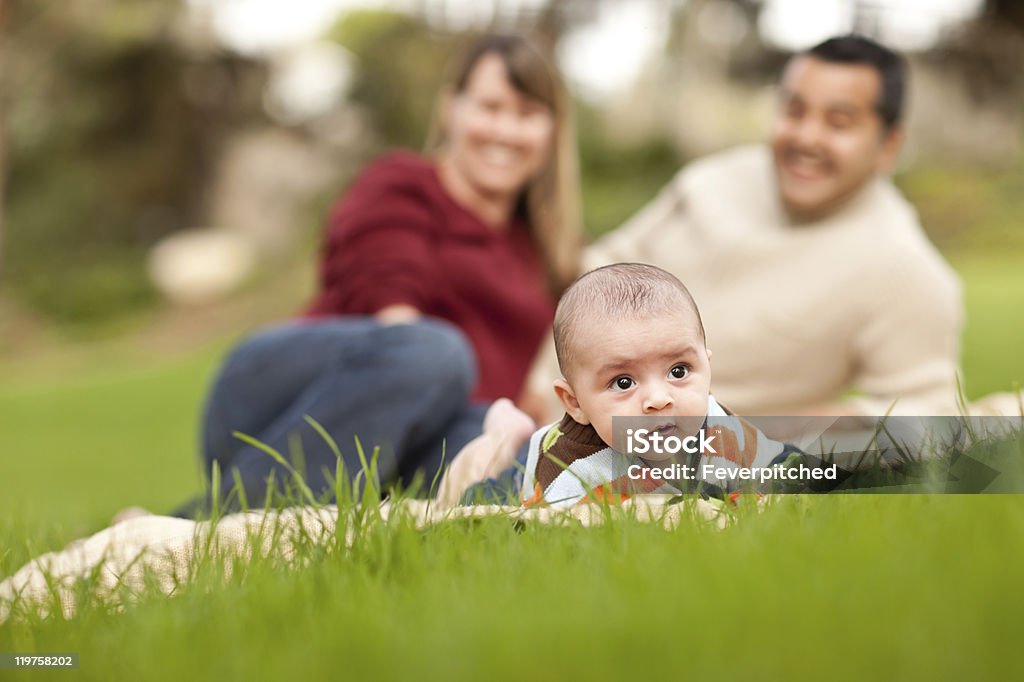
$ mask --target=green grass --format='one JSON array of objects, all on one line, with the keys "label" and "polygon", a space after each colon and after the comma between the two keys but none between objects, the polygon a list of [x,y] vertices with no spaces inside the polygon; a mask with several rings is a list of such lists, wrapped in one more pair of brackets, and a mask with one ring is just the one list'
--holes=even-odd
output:
[{"label": "green grass", "polygon": [[1007,255],[1001,258],[974,256],[955,259],[954,264],[964,281],[964,292],[967,314],[962,354],[966,390],[969,397],[975,399],[992,392],[1024,388],[1024,269],[1024,259]]},{"label": "green grass", "polygon": [[50,381],[0,391],[0,518],[36,527],[63,526],[72,536],[104,525],[117,509],[134,504],[148,505],[157,510],[166,510],[199,489],[200,480],[196,455],[196,430],[203,392],[218,356],[216,352],[207,352],[183,360],[146,369],[104,371],[66,382]]},{"label": "green grass", "polygon": [[527,526],[519,532],[504,518],[446,524],[421,533],[402,523],[376,527],[350,552],[308,554],[307,566],[289,571],[260,561],[222,586],[208,576],[174,598],[150,598],[118,615],[89,609],[76,620],[0,626],[0,650],[79,652],[82,661],[75,678],[87,680],[132,679],[674,679],[686,677],[781,679],[1015,679],[1024,673],[1024,663],[1015,652],[1023,617],[1018,568],[1024,560],[1024,499],[1018,496],[844,496],[784,499],[761,515],[746,513],[723,532],[694,522],[669,532],[627,520],[592,529]]},{"label": "green grass", "polygon": [[[1024,496],[853,496],[786,499],[762,515],[747,515],[724,532],[690,524],[670,533],[628,521],[597,529],[527,527],[518,533],[506,519],[444,525],[423,532],[400,526],[380,527],[357,552],[312,555],[306,567],[289,571],[258,563],[223,587],[201,582],[172,599],[150,598],[120,614],[86,610],[78,620],[0,626],[0,651],[76,651],[83,657],[78,679],[410,679],[560,679],[755,675],[758,679],[823,678],[950,679],[1020,676],[1024,668],[1015,644],[1024,622],[1018,567],[1024,564]],[[0,387],[0,575],[6,576],[31,556],[103,527],[117,509],[135,503],[163,512],[199,489],[194,433],[203,392],[222,348],[216,348],[176,361],[122,369],[114,361],[86,375],[31,381],[23,371],[17,384]],[[970,397],[1024,383],[1024,331],[1018,321],[1024,305],[1024,272],[1014,261],[974,256],[954,262],[964,278],[968,311],[963,363]],[[0,679],[47,678],[47,673],[0,671]]]}]

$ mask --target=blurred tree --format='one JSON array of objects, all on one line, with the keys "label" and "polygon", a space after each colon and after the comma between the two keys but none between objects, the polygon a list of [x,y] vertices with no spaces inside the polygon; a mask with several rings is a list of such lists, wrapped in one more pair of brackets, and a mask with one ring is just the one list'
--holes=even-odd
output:
[{"label": "blurred tree", "polygon": [[1005,24],[1012,27],[1018,31],[1024,33],[1024,4],[1018,0],[987,0],[985,14],[993,20],[997,22]]},{"label": "blurred tree", "polygon": [[609,136],[603,114],[600,110],[583,102],[577,102],[576,111],[585,228],[589,236],[596,237],[619,226],[656,195],[681,167],[684,159],[665,135],[653,135],[645,139],[625,144],[613,142]]},{"label": "blurred tree", "polygon": [[423,147],[436,98],[454,47],[453,36],[433,29],[420,17],[382,10],[358,10],[346,14],[328,31],[327,38],[336,42],[352,52],[357,61],[356,74],[350,92],[350,98],[369,112],[371,122],[386,146]]},{"label": "blurred tree", "polygon": [[[7,170],[6,109],[5,100],[0,89],[0,282],[2,282],[3,272],[4,252],[5,204],[4,200],[5,194]],[[0,0],[0,68],[3,68],[3,60],[2,43],[6,30],[9,7],[7,0]],[[0,76],[0,88],[2,88],[3,82],[2,76]]]},{"label": "blurred tree", "polygon": [[262,76],[252,77],[252,64],[210,49],[190,51],[177,31],[184,5],[178,0],[84,0],[58,5],[22,0],[5,0],[0,49],[0,114],[7,140],[4,277],[9,289],[38,309],[60,320],[91,323],[149,303],[153,298],[144,270],[144,250],[161,236],[201,221],[212,160],[226,130],[258,112]]},{"label": "blurred tree", "polygon": [[715,72],[722,78],[744,83],[760,84],[774,81],[789,54],[766,44],[757,28],[760,14],[764,7],[762,0],[686,0],[674,5],[669,18],[671,27],[666,52],[678,68],[690,68],[704,73]]},{"label": "blurred tree", "polygon": [[959,77],[976,101],[990,107],[1002,106],[1017,110],[1024,104],[1024,81],[1020,77],[1020,66],[1024,61],[1024,4],[1018,0],[987,0],[983,12],[974,20],[966,23],[933,48],[925,57],[951,75]]}]

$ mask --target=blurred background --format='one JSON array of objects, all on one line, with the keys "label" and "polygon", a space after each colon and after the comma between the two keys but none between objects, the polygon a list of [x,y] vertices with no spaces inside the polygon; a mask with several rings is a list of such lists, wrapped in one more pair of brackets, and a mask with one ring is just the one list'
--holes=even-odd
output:
[{"label": "blurred background", "polygon": [[[1016,0],[291,0],[71,0],[61,3],[0,0],[0,514],[87,524],[128,502],[167,508],[198,487],[194,434],[204,388],[222,351],[243,333],[299,310],[312,290],[317,246],[328,206],[364,162],[391,146],[421,147],[445,64],[468,34],[493,28],[534,30],[551,42],[576,98],[586,228],[592,236],[615,227],[652,197],[686,160],[735,144],[764,139],[772,117],[775,80],[788,55],[830,36],[856,30],[904,51],[912,63],[908,143],[897,177],[933,239],[964,279],[969,313],[964,350],[965,393],[971,398],[1021,385],[1024,375],[1024,119],[1024,4]],[[106,487],[105,507],[97,507],[95,485]]]}]

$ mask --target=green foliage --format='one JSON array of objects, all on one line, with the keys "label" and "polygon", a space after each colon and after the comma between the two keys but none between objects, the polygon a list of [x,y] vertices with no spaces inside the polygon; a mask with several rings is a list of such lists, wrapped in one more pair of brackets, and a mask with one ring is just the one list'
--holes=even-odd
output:
[{"label": "green foliage", "polygon": [[[146,273],[144,254],[133,249],[108,247],[97,252],[69,254],[55,253],[48,267],[21,274],[18,291],[39,310],[74,328],[79,335],[96,330],[101,323],[111,322],[133,312],[144,310],[154,303],[157,297]],[[65,264],[66,270],[58,270],[58,263]]]},{"label": "green foliage", "polygon": [[344,15],[326,35],[351,51],[357,59],[357,72],[350,94],[352,100],[366,108],[373,124],[386,146],[423,147],[434,107],[445,73],[445,68],[453,53],[453,39],[432,30],[420,19],[394,12],[379,10],[359,10]]},{"label": "green foliage", "polygon": [[1024,271],[1020,255],[1024,250],[1010,246],[1003,257],[975,255],[954,258],[953,263],[964,282],[964,297],[967,311],[962,354],[965,387],[968,397],[975,399],[992,392],[1024,388],[1024,367],[1019,361],[1024,343],[1024,326],[1020,323],[1024,302]]},{"label": "green foliage", "polygon": [[[45,164],[35,173],[29,171],[12,183],[5,274],[15,292],[39,311],[65,323],[84,324],[102,321],[115,312],[122,313],[148,306],[155,297],[145,272],[145,260],[139,244],[118,238],[118,233],[132,229],[123,223],[131,219],[118,207],[116,199],[108,202],[101,200],[106,192],[97,173],[90,172],[88,164],[72,159],[63,164]],[[36,181],[35,185],[27,188],[22,183]]]},{"label": "green foliage", "polygon": [[965,251],[999,254],[1005,254],[1009,249],[1024,254],[1024,230],[1020,230],[1020,216],[1024,214],[1024,195],[1019,191],[1024,181],[1024,165],[1018,163],[1010,167],[1000,168],[941,166],[916,167],[900,175],[897,180],[909,200],[918,210],[925,228],[934,241],[945,251],[952,253]]},{"label": "green foliage", "polygon": [[[176,0],[87,0],[62,11],[44,4],[15,0],[9,10],[0,47],[0,104],[9,145],[2,266],[5,288],[60,323],[93,324],[145,307],[155,299],[142,271],[144,250],[162,236],[197,223],[220,124],[246,100],[223,101],[237,95],[228,65],[186,54],[171,40],[171,28],[183,6]],[[201,94],[203,82],[220,79],[216,98]]]},{"label": "green foliage", "polygon": [[576,108],[584,215],[584,224],[589,235],[594,238],[621,225],[655,195],[681,167],[682,161],[678,153],[666,138],[656,138],[629,145],[619,144],[611,140],[600,112],[582,102],[577,102]]}]

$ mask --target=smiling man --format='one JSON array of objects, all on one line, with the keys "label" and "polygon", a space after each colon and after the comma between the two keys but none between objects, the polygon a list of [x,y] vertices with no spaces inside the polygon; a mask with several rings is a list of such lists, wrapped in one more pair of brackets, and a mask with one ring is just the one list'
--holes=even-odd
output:
[{"label": "smiling man", "polygon": [[895,54],[867,40],[851,37],[830,40],[793,59],[785,70],[780,87],[781,100],[772,135],[771,145],[782,204],[794,222],[810,222],[827,218],[858,194],[874,176],[889,170],[898,152],[902,138],[901,123],[905,69],[902,59]]},{"label": "smiling man", "polygon": [[[586,270],[611,262],[638,261],[658,265],[679,277],[702,303],[709,347],[715,348],[713,393],[738,414],[886,414],[942,414],[955,412],[962,306],[959,280],[924,234],[915,212],[887,177],[903,140],[902,120],[906,66],[901,56],[863,37],[835,37],[791,59],[782,76],[770,144],[735,149],[696,161],[682,170],[659,195],[626,224],[597,242],[586,253]],[[539,365],[531,383],[532,390],[551,392],[551,362]]]}]

